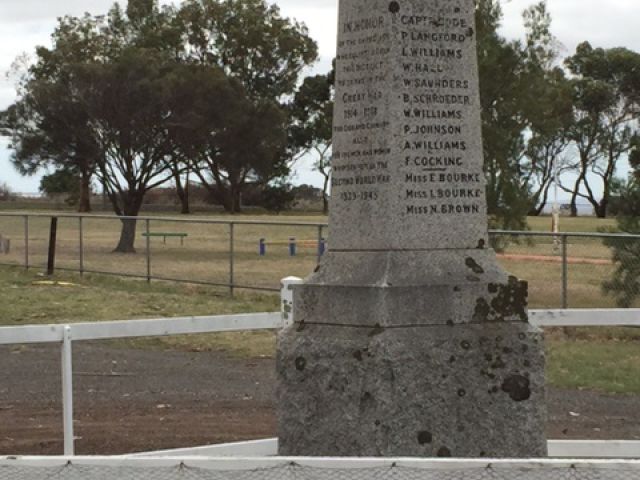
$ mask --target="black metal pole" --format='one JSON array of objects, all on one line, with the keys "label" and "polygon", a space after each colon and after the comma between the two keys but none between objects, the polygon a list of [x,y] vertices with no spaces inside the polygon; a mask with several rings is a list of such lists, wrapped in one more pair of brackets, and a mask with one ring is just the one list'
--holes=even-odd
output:
[{"label": "black metal pole", "polygon": [[235,236],[234,223],[230,221],[229,226],[229,257],[230,261],[229,268],[229,278],[230,296],[233,297],[235,290]]},{"label": "black metal pole", "polygon": [[56,240],[57,236],[57,231],[58,217],[51,217],[49,244],[48,253],[47,275],[52,276],[55,271]]}]

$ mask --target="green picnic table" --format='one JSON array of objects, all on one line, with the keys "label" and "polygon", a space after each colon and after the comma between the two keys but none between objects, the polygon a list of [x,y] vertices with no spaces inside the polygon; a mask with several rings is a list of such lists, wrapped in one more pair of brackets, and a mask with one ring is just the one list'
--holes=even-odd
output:
[{"label": "green picnic table", "polygon": [[144,237],[162,237],[165,244],[168,237],[171,238],[180,238],[181,245],[184,245],[184,240],[188,235],[187,233],[175,232],[154,232],[146,233],[146,232],[141,235]]}]

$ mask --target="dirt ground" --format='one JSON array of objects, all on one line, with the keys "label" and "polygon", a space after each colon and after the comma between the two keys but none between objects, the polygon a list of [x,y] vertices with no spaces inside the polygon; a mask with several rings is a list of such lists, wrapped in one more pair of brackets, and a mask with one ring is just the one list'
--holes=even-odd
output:
[{"label": "dirt ground", "polygon": [[[120,454],[271,437],[275,436],[274,395],[274,360],[269,358],[247,360],[235,358],[219,352],[193,353],[127,349],[103,343],[80,343],[74,346],[74,378],[76,446],[78,454]],[[62,437],[59,350],[51,346],[0,347],[0,455],[41,454],[62,454]],[[550,415],[548,426],[549,439],[640,439],[640,396],[617,396],[588,391],[570,391],[550,388],[548,396]]]}]

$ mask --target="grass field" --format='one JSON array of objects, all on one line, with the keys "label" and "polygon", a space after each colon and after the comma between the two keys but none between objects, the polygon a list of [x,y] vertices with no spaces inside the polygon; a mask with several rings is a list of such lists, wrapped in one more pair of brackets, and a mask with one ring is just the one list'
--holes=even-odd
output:
[{"label": "grass field", "polygon": [[[77,276],[57,275],[53,280],[57,282],[70,282],[70,287],[44,283],[41,276],[16,268],[1,267],[0,272],[0,288],[1,296],[0,325],[13,325],[169,317],[192,315],[209,315],[279,310],[279,300],[277,295],[244,294],[232,298],[216,295],[216,291],[209,288],[156,283],[149,285],[141,281],[89,276],[81,280]],[[547,332],[548,365],[546,373],[551,384],[559,387],[595,389],[615,393],[640,393],[640,330],[615,328],[559,329]],[[190,351],[221,350],[244,357],[273,356],[275,351],[275,334],[267,332],[243,332],[219,334],[179,336],[156,339],[138,339],[134,341],[118,341],[118,344],[143,348],[177,349]]]},{"label": "grass field", "polygon": [[[214,315],[259,312],[273,312],[279,309],[279,296],[268,294],[238,294],[233,299],[210,288],[160,283],[149,285],[142,281],[87,275],[82,281],[75,275],[56,275],[53,284],[47,279],[14,267],[0,267],[0,325],[10,326],[14,325],[115,320]],[[235,354],[254,356],[265,354],[272,355],[275,344],[275,336],[269,333],[241,332],[237,333],[179,336],[121,342],[128,345],[186,349],[192,351],[223,349]]]},{"label": "grass field", "polygon": [[[303,227],[237,224],[234,228],[234,283],[238,285],[277,289],[281,278],[288,276],[306,277],[316,267],[318,230],[316,226]],[[228,225],[186,223],[163,220],[151,220],[150,232],[179,232],[188,234],[183,246],[177,238],[169,238],[165,244],[161,238],[152,238],[150,251],[152,275],[159,278],[207,282],[224,285],[230,282],[230,229]],[[85,218],[83,224],[84,270],[145,276],[147,272],[146,240],[142,236],[146,228],[145,221],[139,221],[135,254],[124,255],[111,253],[119,237],[120,223],[117,219]],[[615,306],[613,299],[603,294],[601,287],[603,281],[611,277],[614,266],[605,263],[611,259],[611,251],[598,239],[585,239],[574,237],[569,239],[568,252],[570,258],[604,260],[602,265],[574,264],[569,265],[569,306],[575,308],[606,308]],[[538,308],[559,308],[562,303],[561,287],[562,267],[557,263],[510,259],[501,261],[508,271],[521,278],[529,281],[531,306]],[[80,226],[77,219],[60,218],[58,229],[57,266],[78,271],[80,264]],[[0,255],[0,263],[23,264],[25,255],[24,234],[25,226],[23,217],[8,217],[0,215],[0,234],[11,239],[12,249],[9,255]],[[32,217],[29,222],[29,248],[30,264],[40,271],[45,267],[49,231],[49,217]],[[560,253],[554,246],[552,238],[510,239],[504,253],[524,255],[539,255],[559,258]],[[190,216],[196,220],[283,222],[326,223],[326,217],[285,215],[281,216],[221,216]],[[615,226],[615,221],[589,218],[561,218],[562,231],[592,232]],[[536,231],[549,231],[550,218],[529,218],[530,229]],[[311,242],[299,247],[297,257],[289,257],[287,244],[290,237]],[[258,245],[261,237],[267,240],[267,256],[258,256]],[[323,235],[329,237],[324,228]]]}]

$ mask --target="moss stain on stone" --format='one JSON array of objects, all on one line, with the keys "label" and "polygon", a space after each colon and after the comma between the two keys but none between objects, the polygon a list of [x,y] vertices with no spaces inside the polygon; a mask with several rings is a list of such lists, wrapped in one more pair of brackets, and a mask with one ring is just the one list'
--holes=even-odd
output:
[{"label": "moss stain on stone", "polygon": [[472,258],[468,257],[465,262],[466,266],[472,270],[475,274],[484,274],[485,272],[483,268]]}]

